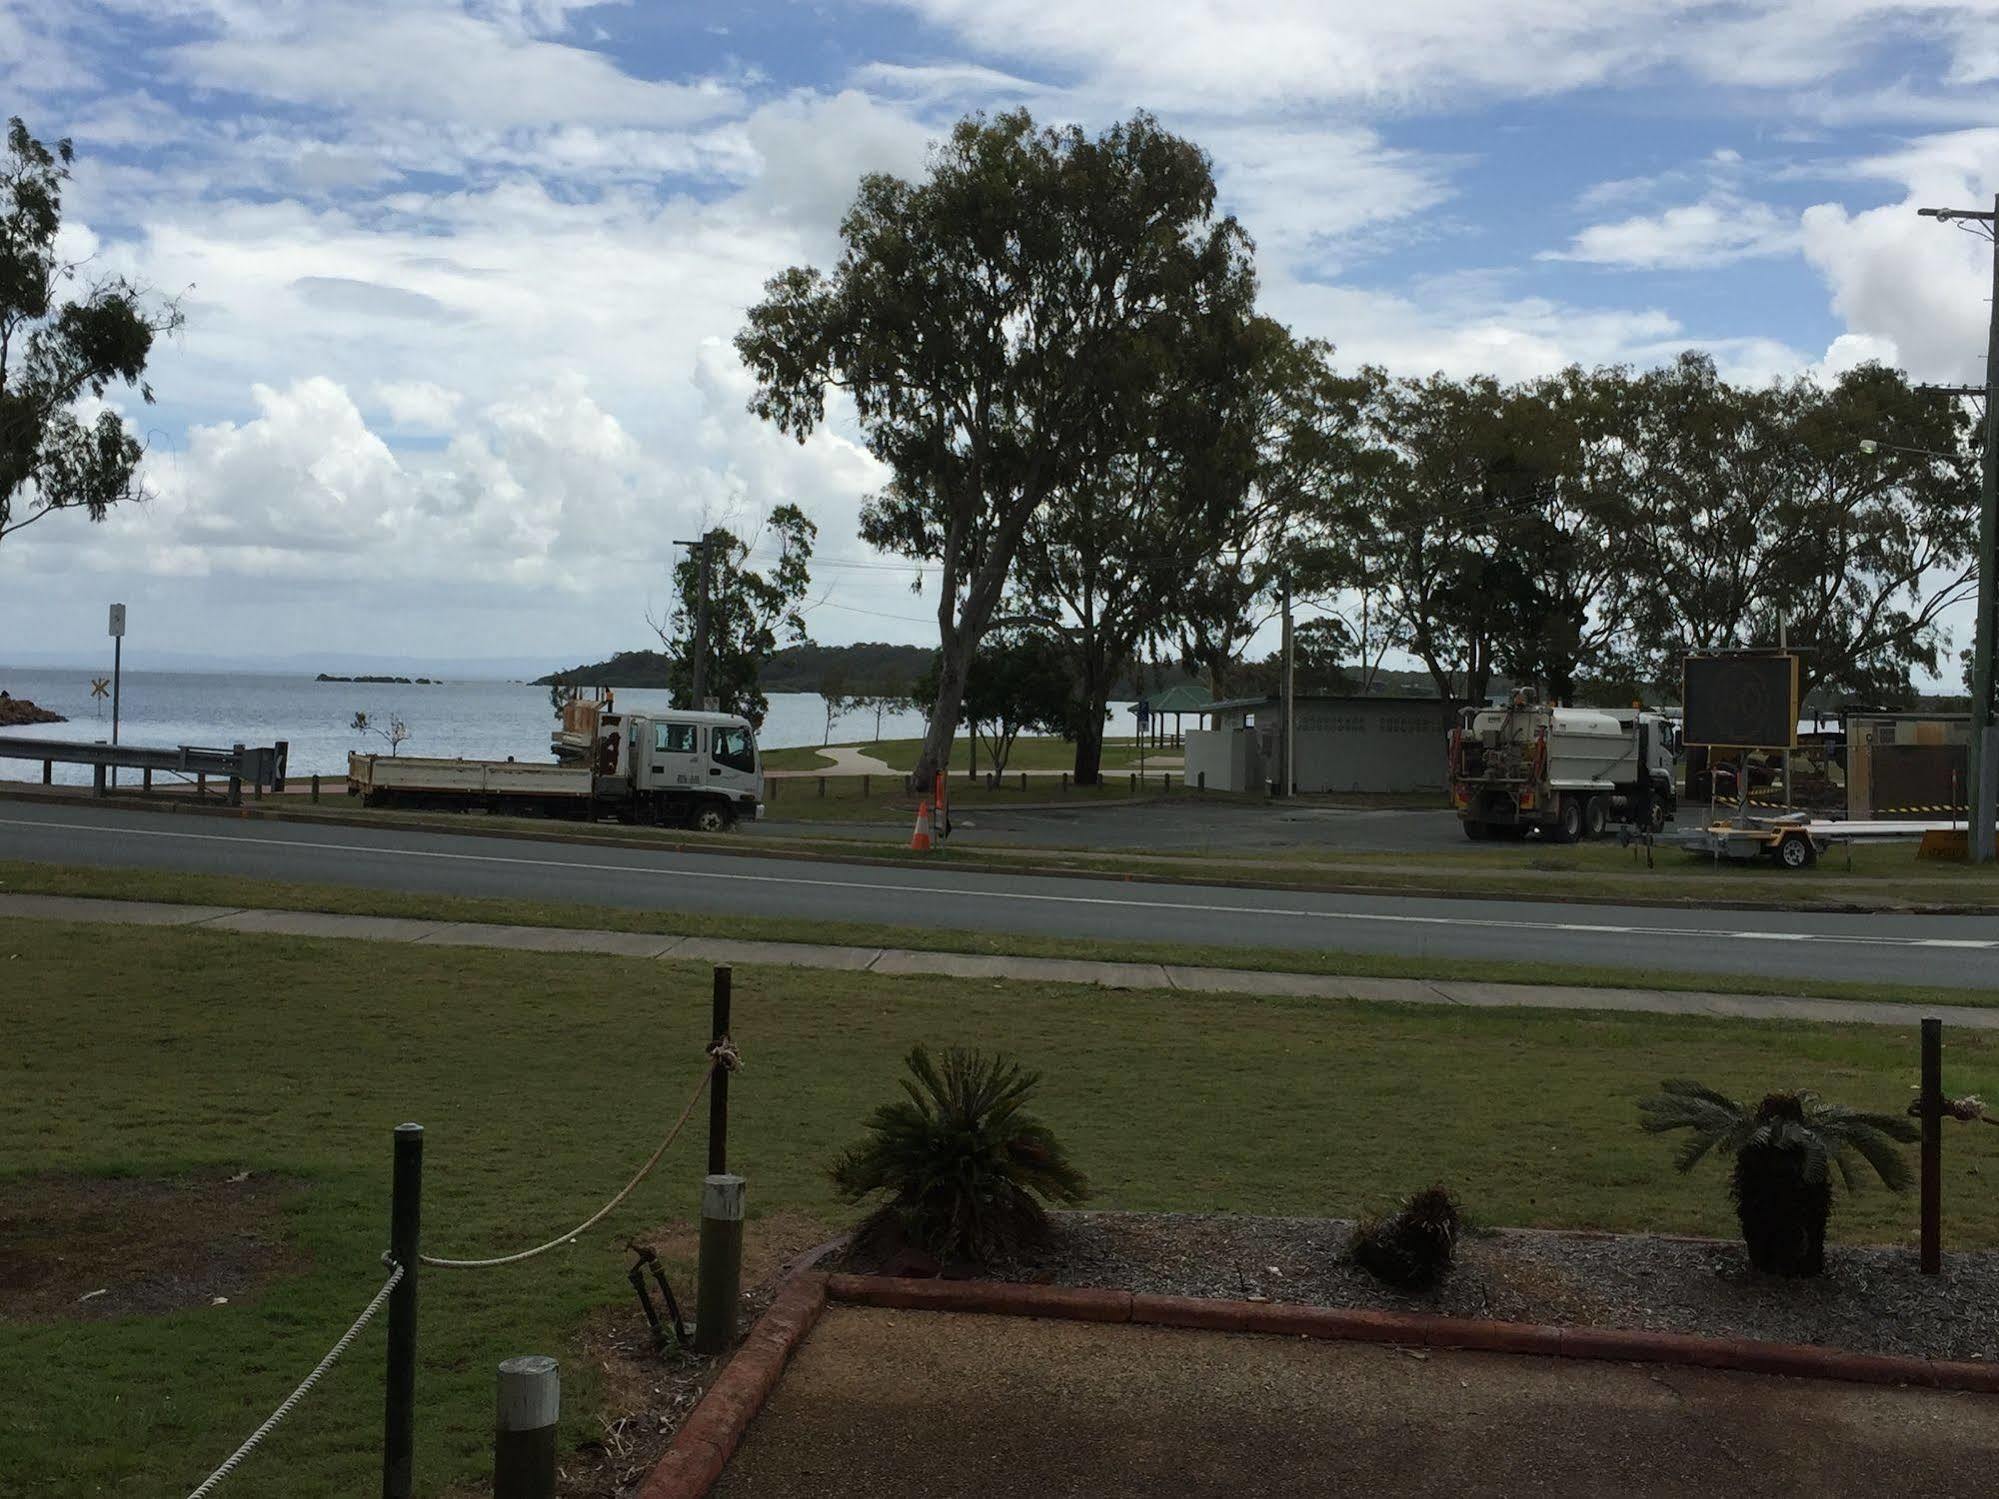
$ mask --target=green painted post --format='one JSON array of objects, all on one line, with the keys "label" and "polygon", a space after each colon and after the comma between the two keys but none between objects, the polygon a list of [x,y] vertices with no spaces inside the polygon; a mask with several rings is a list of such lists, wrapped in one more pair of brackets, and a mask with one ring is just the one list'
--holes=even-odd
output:
[{"label": "green painted post", "polygon": [[385,1387],[382,1499],[410,1499],[413,1479],[413,1440],[417,1317],[417,1279],[420,1232],[423,1126],[406,1122],[395,1128],[389,1254],[404,1273],[388,1301],[387,1364]]}]

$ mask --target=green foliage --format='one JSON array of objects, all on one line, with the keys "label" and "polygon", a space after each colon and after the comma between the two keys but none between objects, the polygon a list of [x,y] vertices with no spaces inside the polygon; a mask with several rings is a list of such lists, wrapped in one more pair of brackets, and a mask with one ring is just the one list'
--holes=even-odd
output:
[{"label": "green foliage", "polygon": [[[704,695],[716,700],[720,712],[739,714],[759,728],[769,707],[759,677],[782,640],[795,644],[805,641],[806,627],[800,606],[809,585],[809,563],[818,529],[799,507],[787,503],[773,508],[762,527],[778,547],[777,561],[764,572],[751,570],[745,563],[759,536],[743,539],[720,527],[707,532],[708,604]],[[651,622],[671,654],[666,680],[682,707],[701,708],[693,699],[693,647],[702,588],[703,548],[693,548],[674,568],[675,605],[666,623]]]},{"label": "green foliage", "polygon": [[1070,1165],[1052,1131],[1024,1110],[1040,1079],[1006,1058],[955,1048],[945,1051],[940,1068],[920,1042],[907,1055],[910,1078],[900,1080],[906,1098],[880,1106],[869,1116],[867,1137],[844,1153],[831,1168],[831,1179],[844,1200],[854,1204],[877,1195],[885,1199],[863,1224],[857,1239],[881,1249],[905,1243],[945,1261],[999,1262],[1032,1248],[1047,1231],[1043,1201],[1076,1205],[1087,1197],[1087,1179]]},{"label": "green foliage", "polygon": [[[1013,629],[995,634],[982,643],[969,662],[963,696],[963,716],[975,741],[984,738],[993,774],[1004,773],[1017,736],[1024,731],[1075,738],[1079,716],[1089,710],[1075,699],[1066,649],[1045,632]],[[935,702],[942,656],[938,656],[911,689],[919,703]]]},{"label": "green foliage", "polygon": [[1641,1101],[1642,1128],[1648,1132],[1689,1131],[1674,1159],[1677,1170],[1687,1172],[1713,1152],[1734,1156],[1732,1191],[1751,1264],[1770,1273],[1805,1276],[1821,1272],[1834,1165],[1850,1191],[1859,1188],[1868,1167],[1893,1191],[1904,1191],[1911,1181],[1908,1164],[1895,1145],[1919,1139],[1919,1128],[1905,1115],[1866,1112],[1826,1103],[1809,1090],[1768,1093],[1754,1109],[1700,1083],[1669,1079],[1657,1095]]},{"label": "green foliage", "polygon": [[1248,241],[1232,219],[1215,217],[1212,165],[1200,150],[1141,113],[1092,139],[1075,126],[1041,129],[1022,111],[963,119],[934,153],[927,179],[913,184],[882,173],[865,178],[840,230],[846,249],[832,274],[795,266],[771,281],[736,343],[758,386],[751,409],[801,439],[824,420],[826,391],[839,388],[851,400],[866,445],[894,476],[863,512],[863,535],[873,546],[938,563],[939,678],[918,778],[937,772],[958,724],[966,667],[1006,590],[1025,527],[1043,506],[1074,503],[1080,482],[1109,463],[1141,461],[1135,440],[1164,409],[1162,376],[1204,306],[1221,304],[1247,276]]},{"label": "green foliage", "polygon": [[64,288],[78,280],[76,267],[59,259],[56,248],[65,186],[74,152],[67,138],[47,147],[15,116],[8,123],[5,158],[0,163],[0,538],[58,510],[77,509],[100,522],[111,506],[142,494],[136,471],[144,449],[115,412],[103,410],[87,422],[76,411],[81,402],[102,398],[114,383],[134,388],[148,404],[154,398],[143,377],[154,337],[181,324],[178,308],[147,309],[143,289],[118,276],[87,284],[74,299],[63,300]]},{"label": "green foliage", "polygon": [[1394,1212],[1357,1224],[1347,1248],[1352,1261],[1391,1287],[1410,1292],[1428,1291],[1441,1281],[1454,1265],[1455,1248],[1463,1228],[1461,1212],[1454,1196],[1442,1186],[1431,1186],[1408,1197]]}]

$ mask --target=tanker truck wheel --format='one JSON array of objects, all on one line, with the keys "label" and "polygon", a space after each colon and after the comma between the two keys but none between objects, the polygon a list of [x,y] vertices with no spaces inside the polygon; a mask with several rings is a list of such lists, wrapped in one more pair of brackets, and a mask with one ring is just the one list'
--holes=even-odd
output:
[{"label": "tanker truck wheel", "polygon": [[1585,808],[1576,797],[1564,795],[1560,801],[1555,822],[1550,831],[1552,841],[1567,844],[1577,843],[1581,838],[1585,829]]},{"label": "tanker truck wheel", "polygon": [[1608,820],[1608,799],[1600,795],[1590,798],[1585,809],[1585,819],[1584,836],[1590,839],[1600,838],[1604,834]]},{"label": "tanker truck wheel", "polygon": [[1486,822],[1468,819],[1463,822],[1463,830],[1468,840],[1476,842],[1486,841],[1491,837],[1492,829]]},{"label": "tanker truck wheel", "polygon": [[694,812],[691,819],[691,828],[706,833],[728,832],[733,820],[727,807],[711,801],[700,805]]}]

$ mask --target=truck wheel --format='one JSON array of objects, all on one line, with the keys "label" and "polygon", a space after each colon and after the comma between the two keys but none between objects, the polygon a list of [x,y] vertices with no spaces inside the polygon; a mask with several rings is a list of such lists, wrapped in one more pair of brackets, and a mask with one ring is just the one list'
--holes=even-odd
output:
[{"label": "truck wheel", "polygon": [[1655,800],[1652,805],[1650,817],[1650,831],[1655,835],[1663,832],[1667,823],[1671,819],[1672,813],[1663,802]]},{"label": "truck wheel", "polygon": [[1488,841],[1493,831],[1489,825],[1481,821],[1467,819],[1463,823],[1463,830],[1468,840],[1478,842]]},{"label": "truck wheel", "polygon": [[1777,860],[1784,869],[1796,870],[1808,867],[1816,861],[1816,849],[1809,835],[1804,833],[1791,833],[1785,835],[1779,842],[1776,852]]},{"label": "truck wheel", "polygon": [[1553,840],[1565,844],[1573,844],[1580,841],[1585,827],[1585,814],[1583,805],[1575,797],[1564,795],[1560,800],[1555,824],[1550,830]]},{"label": "truck wheel", "polygon": [[690,823],[694,830],[706,833],[727,832],[734,820],[727,806],[709,802],[699,807],[693,812]]},{"label": "truck wheel", "polygon": [[1585,809],[1584,837],[1595,840],[1604,834],[1608,821],[1608,803],[1604,796],[1599,795],[1590,798]]}]

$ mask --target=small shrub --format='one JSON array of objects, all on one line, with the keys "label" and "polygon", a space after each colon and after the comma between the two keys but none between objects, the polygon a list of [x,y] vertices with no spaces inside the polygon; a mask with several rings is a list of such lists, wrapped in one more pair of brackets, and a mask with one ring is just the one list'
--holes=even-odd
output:
[{"label": "small shrub", "polygon": [[1041,1242],[1048,1226],[1043,1201],[1075,1205],[1087,1197],[1087,1180],[1071,1165],[1051,1130],[1024,1110],[1040,1079],[1009,1059],[954,1048],[945,1052],[939,1066],[920,1043],[907,1056],[910,1077],[899,1080],[906,1099],[882,1105],[869,1116],[866,1136],[834,1162],[829,1175],[843,1198],[853,1204],[878,1196],[884,1199],[856,1231],[856,1245],[878,1253],[910,1246],[943,1261],[991,1262],[1009,1259]]},{"label": "small shrub", "polygon": [[1832,1203],[1832,1169],[1835,1165],[1850,1191],[1860,1187],[1863,1163],[1892,1191],[1905,1191],[1911,1180],[1908,1164],[1895,1145],[1919,1138],[1919,1127],[1903,1116],[1864,1112],[1826,1103],[1807,1090],[1768,1093],[1755,1108],[1693,1081],[1673,1080],[1661,1084],[1661,1093],[1641,1101],[1642,1126],[1647,1132],[1689,1131],[1674,1164],[1685,1173],[1711,1152],[1734,1155],[1731,1191],[1749,1260],[1756,1270],[1786,1276],[1814,1276],[1823,1272],[1825,1243]]},{"label": "small shrub", "polygon": [[1382,1282],[1403,1291],[1420,1292],[1434,1288],[1453,1266],[1456,1244],[1462,1229],[1462,1215],[1453,1194],[1439,1185],[1412,1194],[1395,1212],[1358,1224],[1349,1243],[1349,1258]]}]

